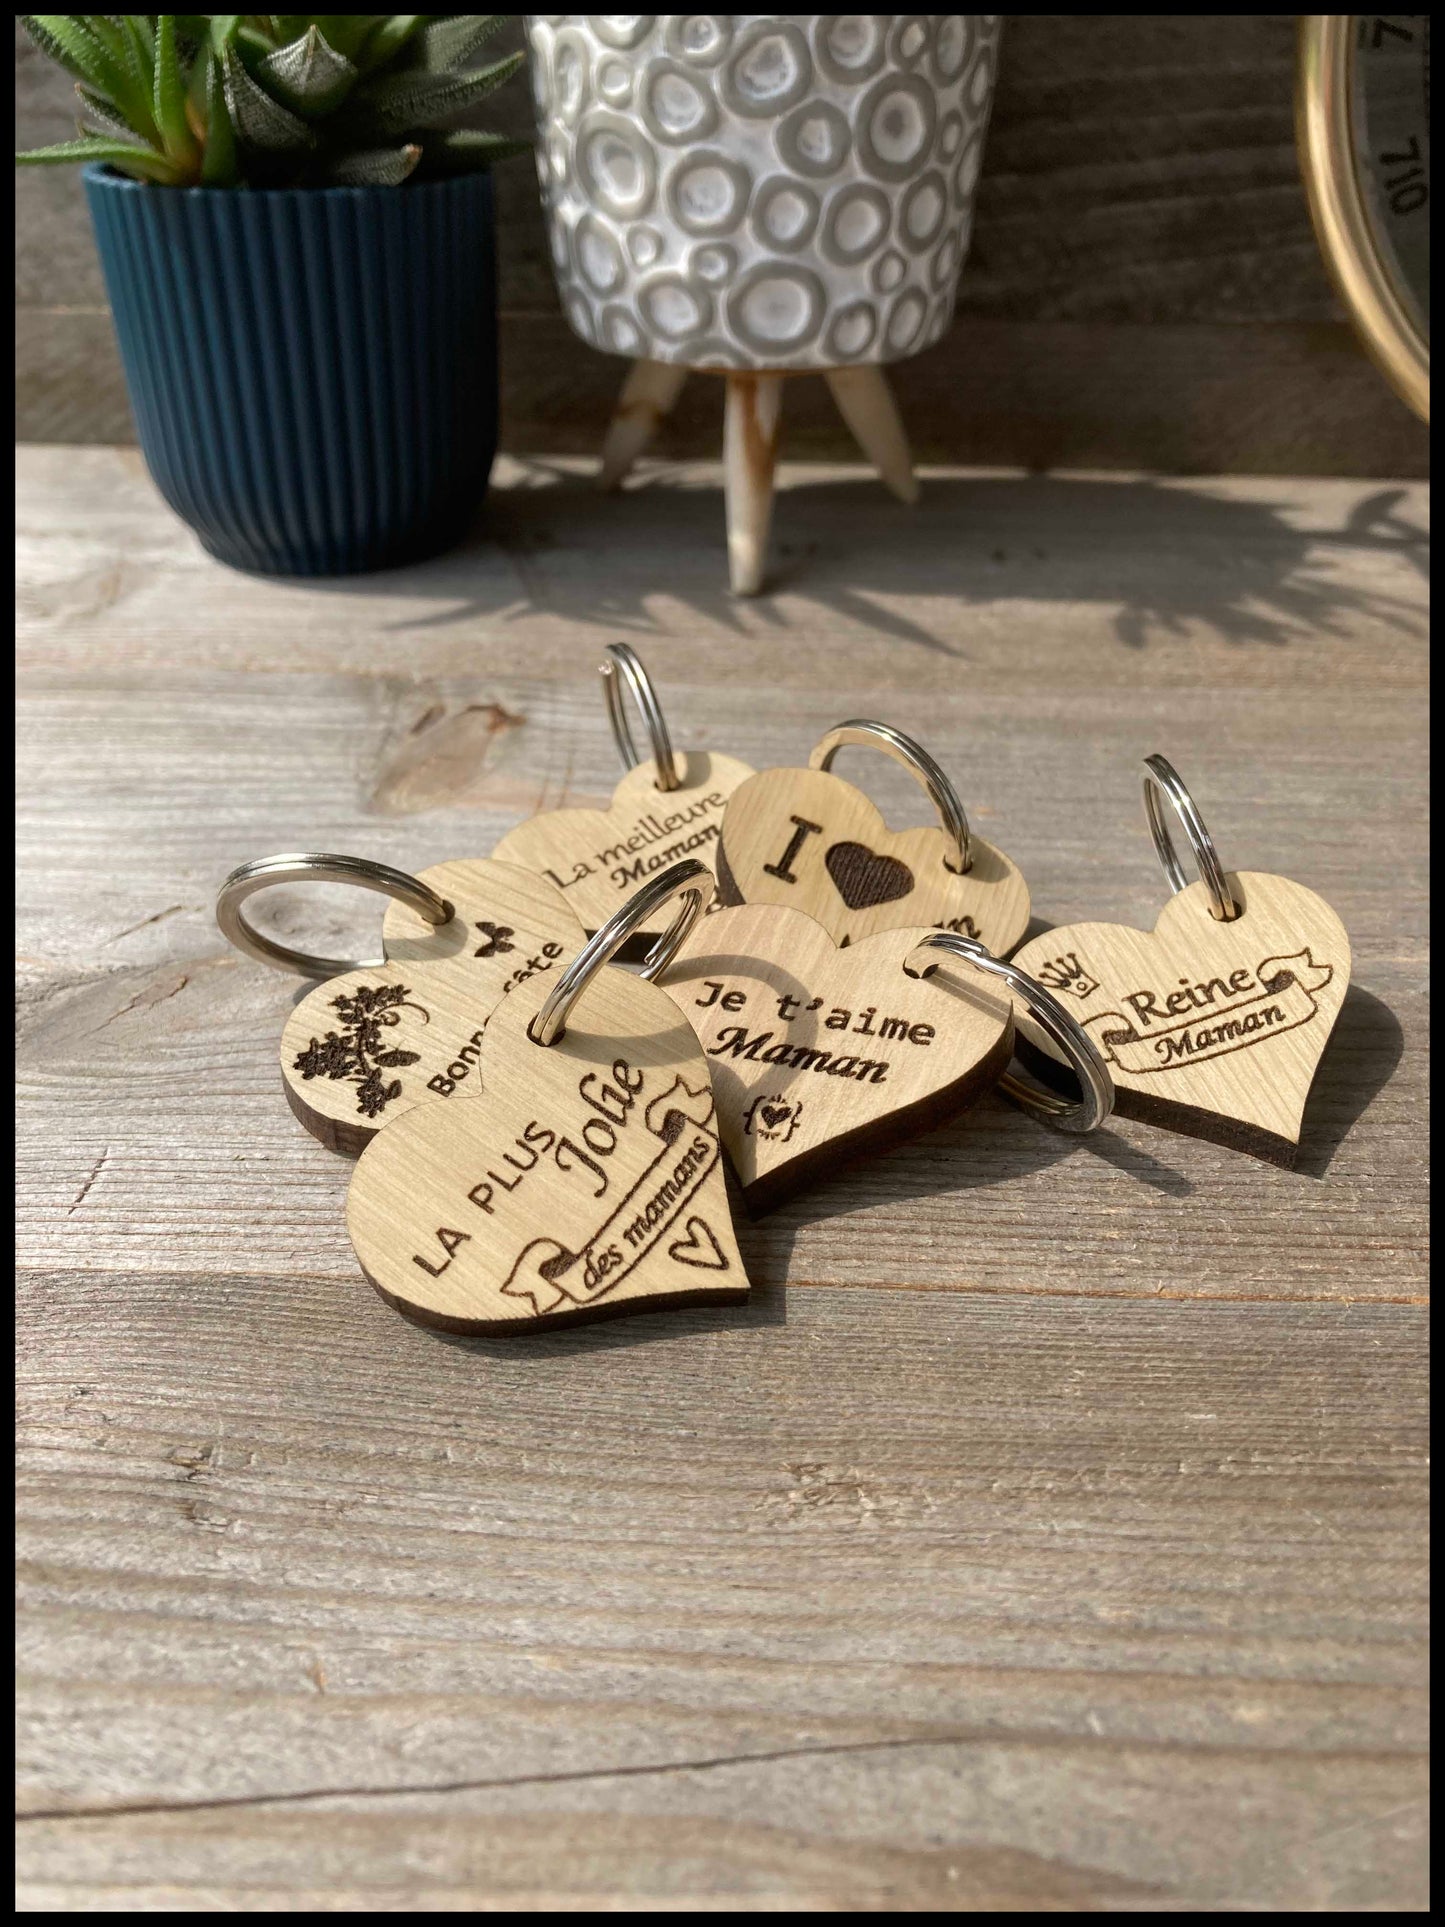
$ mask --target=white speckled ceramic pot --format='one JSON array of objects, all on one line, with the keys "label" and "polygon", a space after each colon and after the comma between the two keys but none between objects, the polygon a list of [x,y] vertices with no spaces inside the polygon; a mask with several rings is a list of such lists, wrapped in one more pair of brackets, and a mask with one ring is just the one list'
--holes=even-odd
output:
[{"label": "white speckled ceramic pot", "polygon": [[538,161],[559,288],[572,326],[587,344],[627,356],[698,368],[819,369],[895,361],[930,346],[948,327],[968,239],[998,53],[999,16],[526,16],[541,137]]}]

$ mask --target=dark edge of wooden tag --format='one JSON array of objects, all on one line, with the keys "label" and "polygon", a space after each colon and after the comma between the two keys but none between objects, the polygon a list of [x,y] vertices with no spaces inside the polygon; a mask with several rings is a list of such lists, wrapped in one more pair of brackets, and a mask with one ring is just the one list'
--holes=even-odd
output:
[{"label": "dark edge of wooden tag", "polygon": [[715,872],[717,883],[715,902],[721,907],[736,907],[744,904],[745,900],[727,863],[720,823],[715,856]]},{"label": "dark edge of wooden tag", "polygon": [[[1298,1142],[1208,1110],[1142,1094],[1115,1083],[1114,1113],[1180,1135],[1210,1142],[1286,1170],[1294,1169],[1299,1150]],[[1069,1099],[1079,1098],[1079,1084],[1067,1067],[1020,1034],[1016,1051],[1023,1066],[1046,1086]]]},{"label": "dark edge of wooden tag", "polygon": [[308,1133],[330,1151],[351,1158],[358,1158],[383,1126],[332,1119],[311,1108],[283,1072],[282,1085],[289,1107]]},{"label": "dark edge of wooden tag", "polygon": [[732,1306],[748,1302],[751,1289],[745,1275],[742,1287],[715,1287],[708,1291],[688,1290],[574,1307],[567,1311],[499,1321],[462,1319],[426,1310],[384,1289],[358,1259],[362,1273],[384,1301],[409,1322],[421,1328],[462,1337],[521,1338],[537,1332],[598,1323],[619,1317],[676,1309]]}]

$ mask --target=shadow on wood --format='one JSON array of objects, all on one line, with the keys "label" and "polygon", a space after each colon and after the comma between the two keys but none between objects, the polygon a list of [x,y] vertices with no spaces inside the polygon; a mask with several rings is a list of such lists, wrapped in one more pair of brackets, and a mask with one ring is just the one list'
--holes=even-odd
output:
[{"label": "shadow on wood", "polygon": [[[1341,567],[1348,560],[1400,557],[1421,574],[1427,569],[1428,536],[1398,511],[1398,490],[1386,489],[1358,504],[1343,527],[1321,529],[1273,501],[1219,495],[1206,484],[1075,476],[927,476],[921,502],[909,510],[892,501],[871,475],[815,481],[805,470],[791,483],[784,469],[777,508],[771,592],[748,603],[785,633],[787,598],[801,596],[895,640],[968,660],[967,623],[958,623],[956,604],[986,606],[1014,598],[1106,607],[1119,643],[1140,651],[1184,638],[1199,623],[1235,644],[1285,646],[1296,639],[1347,634],[1351,615],[1386,619],[1408,634],[1423,633],[1419,607],[1374,585],[1371,570]],[[374,578],[394,597],[414,592],[435,606],[414,625],[428,628],[509,614],[495,580],[479,595],[481,554],[494,547],[514,559],[526,578],[529,613],[545,612],[599,632],[652,632],[659,595],[731,630],[745,623],[719,568],[719,507],[715,493],[692,486],[687,472],[651,464],[636,487],[620,497],[599,494],[589,477],[538,460],[521,466],[529,484],[493,497],[468,546],[421,567]],[[926,585],[955,604],[936,628],[887,605]],[[532,560],[563,549],[609,557],[607,568],[550,570]],[[355,594],[353,580],[307,582],[319,594]],[[658,581],[658,555],[667,556],[666,579]]]}]

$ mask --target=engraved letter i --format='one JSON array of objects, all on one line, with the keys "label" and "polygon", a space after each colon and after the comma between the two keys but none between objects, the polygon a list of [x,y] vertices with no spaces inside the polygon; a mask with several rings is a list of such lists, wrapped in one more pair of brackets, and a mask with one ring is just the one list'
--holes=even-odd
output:
[{"label": "engraved letter i", "polygon": [[777,864],[766,864],[762,866],[765,872],[791,884],[798,880],[791,870],[791,865],[809,834],[818,834],[822,832],[822,826],[794,815],[789,819],[797,827]]}]

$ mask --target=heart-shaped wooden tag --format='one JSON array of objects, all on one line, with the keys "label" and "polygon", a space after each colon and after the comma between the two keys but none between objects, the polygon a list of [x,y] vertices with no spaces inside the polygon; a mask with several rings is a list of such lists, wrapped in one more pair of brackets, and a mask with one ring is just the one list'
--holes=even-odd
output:
[{"label": "heart-shaped wooden tag", "polygon": [[[1294,1162],[1304,1109],[1317,1066],[1350,984],[1350,947],[1345,930],[1330,906],[1308,889],[1280,876],[1244,871],[1225,879],[1241,915],[1227,922],[1214,919],[1206,886],[1198,881],[1169,899],[1151,932],[1097,922],[1056,928],[1028,943],[1012,961],[1050,988],[1074,1012],[1107,1059],[1119,1113],[1246,1151],[1287,1168]],[[1021,1012],[1018,1024],[1032,1063],[1047,1069],[1057,1056]]]},{"label": "heart-shaped wooden tag", "polygon": [[1005,855],[975,835],[971,840],[971,869],[960,875],[948,867],[952,846],[938,826],[891,832],[869,797],[842,779],[822,770],[781,768],[754,774],[733,792],[724,811],[717,860],[720,899],[726,904],[759,903],[789,907],[809,913],[843,947],[896,927],[948,929],[976,939],[1002,957],[1021,939],[1029,920],[1029,892],[1021,874]]},{"label": "heart-shaped wooden tag", "polygon": [[356,1156],[382,1126],[423,1100],[474,1090],[482,1032],[495,1005],[520,985],[552,974],[585,940],[580,923],[555,884],[521,866],[486,858],[441,863],[421,872],[419,878],[446,899],[455,914],[438,927],[397,901],[389,906],[382,930],[386,965],[330,977],[295,1005],[282,1032],[281,1067],[288,1103],[304,1125],[330,1149]]},{"label": "heart-shaped wooden tag", "polygon": [[[720,825],[728,797],[754,773],[749,765],[723,754],[689,751],[684,759],[680,788],[661,791],[650,759],[635,766],[617,783],[610,810],[566,809],[538,814],[507,833],[495,847],[494,857],[536,870],[560,888],[589,934],[595,932],[642,883],[688,856],[713,866]],[[632,947],[646,946],[660,931],[639,932]]]},{"label": "heart-shaped wooden tag", "polygon": [[551,986],[545,981],[524,983],[499,1007],[481,1042],[482,1095],[417,1107],[378,1134],[359,1160],[348,1194],[347,1227],[363,1271],[389,1303],[418,1322],[460,1332],[520,1332],[622,1312],[745,1300],[748,1284],[732,1228],[708,1071],[695,1037],[665,992],[626,971],[605,966],[589,981],[558,1042],[543,1048],[527,1033]]},{"label": "heart-shaped wooden tag", "polygon": [[945,969],[926,979],[906,975],[903,962],[929,931],[921,928],[886,930],[842,950],[816,921],[800,911],[750,904],[718,911],[704,921],[666,972],[664,986],[697,1032],[712,1072],[720,1132],[749,1213],[755,1217],[844,1160],[919,1132],[975,1102],[1006,1069],[1014,1046],[1009,999],[989,995],[968,978],[961,996],[938,981]]}]

